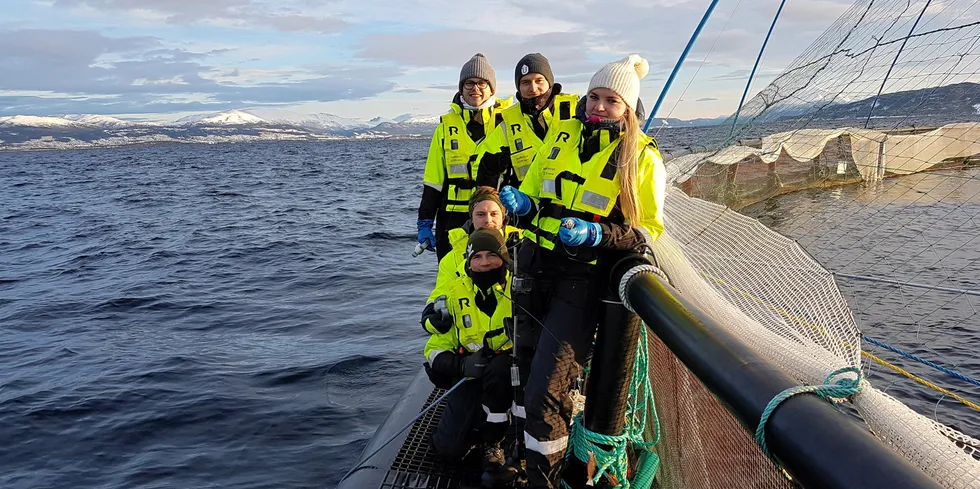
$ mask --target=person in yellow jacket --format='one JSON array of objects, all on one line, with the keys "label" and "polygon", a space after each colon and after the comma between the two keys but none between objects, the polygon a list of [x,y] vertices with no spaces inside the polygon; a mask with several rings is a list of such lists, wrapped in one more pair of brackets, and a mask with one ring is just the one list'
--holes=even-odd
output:
[{"label": "person in yellow jacket", "polygon": [[566,119],[571,117],[578,100],[578,95],[562,93],[562,84],[556,84],[549,60],[539,53],[529,53],[519,60],[515,68],[516,97],[518,102],[505,109],[502,113],[503,123],[497,126],[484,143],[485,151],[481,154],[477,184],[501,188],[506,185],[518,186],[525,176],[535,153],[546,139],[555,113],[564,113]]},{"label": "person in yellow jacket", "polygon": [[522,236],[522,230],[507,224],[508,217],[496,189],[486,186],[481,186],[476,188],[470,198],[468,206],[470,219],[458,228],[451,229],[448,234],[448,238],[453,250],[440,260],[435,286],[427,301],[431,303],[445,284],[465,274],[463,266],[466,260],[466,244],[470,234],[476,229],[487,228],[500,230],[505,237],[508,249],[513,248],[520,240]]},{"label": "person in yellow jacket", "polygon": [[467,203],[472,191],[476,187],[475,180],[478,170],[477,156],[480,152],[480,145],[502,119],[501,111],[512,103],[510,99],[502,101],[496,99],[496,82],[494,70],[483,54],[477,53],[460,70],[458,90],[450,106],[450,111],[443,115],[432,137],[423,175],[423,192],[418,211],[418,242],[441,258],[450,251],[451,246],[448,240],[448,231],[462,225],[467,219]]},{"label": "person in yellow jacket", "polygon": [[[538,334],[524,393],[526,419],[524,437],[529,486],[535,488],[555,488],[557,462],[563,458],[568,442],[570,411],[564,405],[568,390],[584,366],[603,308],[624,306],[602,299],[611,297],[607,284],[609,268],[627,252],[650,246],[663,232],[663,208],[666,189],[666,172],[655,142],[640,131],[641,114],[639,99],[640,80],[649,72],[648,61],[637,55],[604,65],[592,78],[586,95],[577,106],[575,117],[555,123],[554,136],[541,147],[519,189],[504,187],[500,197],[507,209],[530,220],[518,261],[518,274],[533,276],[530,304],[535,318],[544,318],[542,328],[551,334]],[[517,331],[518,359],[520,355],[521,331]]]},{"label": "person in yellow jacket", "polygon": [[[448,389],[462,378],[470,378],[447,396],[445,410],[432,437],[432,445],[440,455],[449,460],[461,460],[471,445],[469,434],[475,428],[481,443],[486,481],[494,481],[502,477],[512,481],[517,470],[505,465],[504,453],[500,446],[510,422],[509,410],[512,400],[510,342],[504,326],[511,316],[510,283],[507,267],[509,256],[503,237],[498,229],[482,228],[472,232],[467,241],[467,256],[464,275],[446,285],[445,294],[436,301],[440,306],[434,308],[426,307],[421,320],[424,329],[431,334],[424,348],[426,373],[435,386]],[[501,471],[509,473],[507,478]]]}]

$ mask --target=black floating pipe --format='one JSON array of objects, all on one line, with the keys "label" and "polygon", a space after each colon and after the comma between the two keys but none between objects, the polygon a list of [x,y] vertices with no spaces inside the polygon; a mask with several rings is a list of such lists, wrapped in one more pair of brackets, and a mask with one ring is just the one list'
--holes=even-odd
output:
[{"label": "black floating pipe", "polygon": [[583,416],[584,425],[588,430],[605,435],[621,435],[624,428],[631,368],[635,358],[638,339],[642,323],[638,316],[631,313],[620,304],[605,303],[605,319],[598,328],[587,388],[587,394]]},{"label": "black floating pipe", "polygon": [[[931,478],[872,435],[867,428],[837,409],[829,402],[813,394],[801,394],[784,401],[772,414],[766,426],[766,438],[769,449],[783,467],[805,488],[883,488],[900,489],[941,487]],[[672,288],[655,275],[646,273],[634,276],[628,284],[627,295],[628,302],[649,327],[686,366],[739,420],[753,434],[768,402],[780,392],[797,384],[776,366],[762,359],[696,307],[686,301]],[[618,279],[623,275],[621,270],[614,278]]]},{"label": "black floating pipe", "polygon": [[[598,326],[586,391],[586,399],[583,414],[583,427],[598,434],[617,436],[622,434],[624,430],[631,370],[635,357],[642,321],[637,315],[630,312],[618,301],[618,293],[606,298],[603,309],[603,319]],[[575,458],[564,471],[563,480],[574,489],[585,488],[589,483],[586,465]],[[608,450],[608,445],[601,448]]]}]

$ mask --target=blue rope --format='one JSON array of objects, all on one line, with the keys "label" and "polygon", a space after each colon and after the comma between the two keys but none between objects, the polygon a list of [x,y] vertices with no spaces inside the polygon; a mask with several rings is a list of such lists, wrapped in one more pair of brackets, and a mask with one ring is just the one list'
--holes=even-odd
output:
[{"label": "blue rope", "polygon": [[[861,371],[855,367],[845,367],[830,373],[822,385],[809,385],[795,386],[787,389],[776,395],[767,405],[763,412],[758,426],[755,433],[755,439],[766,456],[776,462],[768,448],[765,438],[765,426],[775,409],[784,401],[792,396],[804,393],[813,393],[826,398],[847,398],[861,391]],[[845,378],[833,379],[842,373],[854,373],[858,375],[855,379]]]},{"label": "blue rope", "polygon": [[945,373],[951,376],[970,383],[977,386],[980,386],[980,382],[974,379],[942,366],[919,357],[915,355],[873,339],[865,335],[863,339],[868,342],[886,349],[900,355],[911,359]]},{"label": "blue rope", "polygon": [[674,79],[681,67],[693,45],[717,4],[719,0],[713,0],[705,12],[701,20],[674,67],[667,81],[649,115],[643,127],[643,133],[647,132],[667,93]]},{"label": "blue rope", "polygon": [[730,139],[734,137],[737,122],[748,92],[764,52],[778,19],[787,0],[782,0],[780,5],[774,17],[754,64],[748,79],[738,107],[734,115],[731,132],[729,138]]}]

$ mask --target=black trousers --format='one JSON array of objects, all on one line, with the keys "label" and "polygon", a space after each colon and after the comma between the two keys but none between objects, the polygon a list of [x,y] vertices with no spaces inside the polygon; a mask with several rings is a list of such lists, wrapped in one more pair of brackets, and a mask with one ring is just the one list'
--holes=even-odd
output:
[{"label": "black trousers", "polygon": [[452,212],[442,211],[437,214],[435,226],[436,248],[437,260],[441,261],[442,257],[449,253],[452,249],[451,245],[448,238],[449,230],[460,227],[469,219],[468,213],[462,212]]},{"label": "black trousers", "polygon": [[[513,397],[513,389],[510,383],[510,369],[512,361],[508,351],[504,351],[493,358],[489,363],[483,377],[467,381],[449,395],[445,401],[446,405],[439,423],[432,437],[433,446],[438,453],[447,460],[457,461],[463,458],[474,441],[489,443],[498,443],[503,440],[510,423],[509,411]],[[469,436],[472,429],[477,429],[478,435],[477,441]]]},{"label": "black trousers", "polygon": [[541,298],[540,307],[544,309],[537,319],[542,321],[524,393],[526,419],[524,432],[528,480],[532,488],[552,488],[559,462],[563,458],[567,446],[572,407],[568,392],[587,362],[602,309],[601,302],[606,285],[599,267],[569,260],[544,250],[536,268],[535,296]]}]

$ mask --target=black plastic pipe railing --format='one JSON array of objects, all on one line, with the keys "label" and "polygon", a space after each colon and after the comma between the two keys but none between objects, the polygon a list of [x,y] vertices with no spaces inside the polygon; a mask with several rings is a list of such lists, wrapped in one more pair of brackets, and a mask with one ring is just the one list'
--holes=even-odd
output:
[{"label": "black plastic pipe railing", "polygon": [[[766,440],[770,451],[787,472],[805,488],[851,489],[856,488],[941,488],[935,481],[871,434],[867,428],[817,395],[801,394],[787,399],[775,409],[766,426]],[[739,420],[753,435],[768,402],[783,390],[798,385],[776,366],[764,360],[732,336],[655,274],[641,273],[631,278],[626,291],[627,301],[650,329],[673,353]],[[613,271],[612,282],[617,284],[628,267],[620,266]],[[635,264],[647,263],[638,258]]]}]

